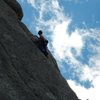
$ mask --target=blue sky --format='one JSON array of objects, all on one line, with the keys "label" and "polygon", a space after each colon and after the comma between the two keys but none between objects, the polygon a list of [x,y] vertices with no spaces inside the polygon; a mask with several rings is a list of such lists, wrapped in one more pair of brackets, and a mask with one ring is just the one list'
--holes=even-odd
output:
[{"label": "blue sky", "polygon": [[100,82],[100,34],[100,15],[99,11],[100,7],[100,0],[16,0],[21,4],[24,14],[24,16],[22,21],[26,24],[29,29],[33,34],[37,34],[38,30],[42,29],[46,38],[50,41],[48,47],[56,59],[60,70],[62,74],[65,78],[71,87],[76,93],[80,99],[85,100],[87,99],[92,100],[100,100],[99,91],[100,87],[98,83]]},{"label": "blue sky", "polygon": [[[96,28],[100,26],[100,21],[99,23],[100,19],[100,15],[99,11],[100,7],[99,4],[100,6],[100,0],[69,0],[69,3],[68,0],[60,0],[61,7],[62,6],[63,6],[65,10],[64,10],[66,14],[67,14],[71,15],[73,19],[73,23],[71,25],[75,24],[79,27],[83,27],[81,28],[85,27],[83,22],[85,22],[88,28],[90,27],[90,28],[92,27],[93,28],[97,27]],[[75,2],[76,1],[78,2]]]}]

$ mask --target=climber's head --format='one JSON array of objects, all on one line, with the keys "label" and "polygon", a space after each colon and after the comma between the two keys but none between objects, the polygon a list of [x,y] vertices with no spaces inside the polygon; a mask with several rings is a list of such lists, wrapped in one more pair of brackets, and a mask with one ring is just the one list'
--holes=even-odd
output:
[{"label": "climber's head", "polygon": [[42,30],[39,30],[38,34],[41,35],[42,35],[43,31],[42,33]]}]

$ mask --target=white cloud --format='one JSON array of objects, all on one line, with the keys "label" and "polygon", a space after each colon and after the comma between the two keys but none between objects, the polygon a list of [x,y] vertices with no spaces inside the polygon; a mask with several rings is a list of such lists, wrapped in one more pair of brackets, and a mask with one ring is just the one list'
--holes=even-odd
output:
[{"label": "white cloud", "polygon": [[[96,77],[100,75],[99,72],[100,74],[100,66],[99,68],[100,64],[99,60],[100,58],[100,49],[99,42],[100,44],[99,39],[100,39],[99,37],[98,30],[92,29],[92,31],[88,30],[81,30],[81,29],[79,30],[75,29],[78,31],[74,31],[70,37],[68,37],[67,32],[65,32],[66,36],[64,34],[63,36],[64,33],[60,35],[62,35],[63,35],[62,37],[63,37],[62,40],[59,41],[59,37],[61,37],[61,36],[56,36],[57,34],[54,36],[54,44],[53,42],[56,52],[54,53],[58,56],[55,58],[60,58],[66,61],[67,60],[69,59],[65,59],[66,57],[70,59],[70,63],[71,67],[75,67],[74,68],[75,73],[79,76],[80,74],[81,78],[80,76],[80,81],[90,80],[91,81]],[[75,56],[77,56],[77,55],[81,57],[82,57],[81,50],[82,48],[83,50],[85,45],[87,44],[84,44],[88,41],[86,41],[88,38],[89,42],[91,37],[93,39],[97,41],[98,41],[98,45],[95,45],[90,42],[91,43],[88,43],[88,49],[96,54],[93,54],[95,55],[89,57],[89,61],[87,62],[90,64],[84,64],[80,62],[80,61],[75,58]],[[73,46],[76,50],[76,55],[74,55],[73,54],[70,49],[72,48]],[[64,30],[64,28],[60,28],[62,27],[58,28],[58,33],[60,34],[59,29],[62,30],[60,29]],[[75,36],[73,35],[74,33],[75,35]],[[71,44],[70,42],[71,40]],[[64,41],[66,42],[63,42]]]},{"label": "white cloud", "polygon": [[71,57],[72,59],[73,57],[73,56],[70,49],[72,48],[76,48],[78,54],[79,53],[80,53],[82,46],[83,48],[83,43],[82,38],[78,32],[78,31],[73,32],[72,35],[69,35],[68,33],[68,29],[67,29],[69,24],[71,23],[71,20],[65,20],[67,21],[63,21],[62,23],[57,24],[55,28],[54,29],[53,34],[53,38],[52,36],[53,40],[52,43],[54,47],[54,48],[56,51],[56,55],[59,55],[60,59],[63,59],[67,56]]},{"label": "white cloud", "polygon": [[81,76],[81,80],[90,80],[90,81],[95,79],[96,77],[100,76],[100,63],[99,58],[100,60],[100,54],[99,56],[100,52],[99,54],[94,56],[90,57],[89,64],[88,66],[84,66],[82,69],[84,70],[82,71],[83,73]]},{"label": "white cloud", "polygon": [[100,76],[96,77],[93,81],[93,85],[95,86],[88,89],[85,88],[80,85],[75,83],[75,82],[71,80],[67,80],[67,81],[71,87],[75,92],[79,98],[79,99],[84,100],[88,100],[86,99],[93,100],[100,100],[100,96],[99,92],[100,86],[99,81],[100,83]]},{"label": "white cloud", "polygon": [[35,0],[27,0],[28,4],[29,2],[34,8],[35,6]]}]

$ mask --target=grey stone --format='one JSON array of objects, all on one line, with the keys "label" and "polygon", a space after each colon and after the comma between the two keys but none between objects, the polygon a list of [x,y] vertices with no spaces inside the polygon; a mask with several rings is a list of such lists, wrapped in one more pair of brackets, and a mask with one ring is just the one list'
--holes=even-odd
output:
[{"label": "grey stone", "polygon": [[[37,47],[36,45],[37,37],[33,35],[34,36],[34,40],[31,39],[32,35],[31,33],[23,23],[17,18],[19,16],[15,13],[17,13],[17,9],[20,13],[22,12],[20,7],[16,0],[0,0],[0,100],[78,100],[78,98],[74,92],[69,86],[67,82],[62,76],[58,68],[56,61],[48,49],[49,55],[49,56],[47,59],[44,55]],[[15,5],[17,4],[18,6]]]},{"label": "grey stone", "polygon": [[19,20],[21,20],[23,16],[22,8],[21,7],[18,2],[15,1],[17,0],[4,0],[16,13],[18,17]]}]

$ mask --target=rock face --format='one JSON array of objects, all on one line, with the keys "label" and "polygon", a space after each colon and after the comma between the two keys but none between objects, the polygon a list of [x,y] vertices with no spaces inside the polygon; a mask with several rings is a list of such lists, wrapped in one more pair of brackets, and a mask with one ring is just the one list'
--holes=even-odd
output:
[{"label": "rock face", "polygon": [[17,0],[0,0],[0,100],[78,100],[77,96],[75,94],[71,89],[64,78],[61,75],[55,60],[49,51],[49,58],[46,58],[40,50],[36,47],[35,43],[32,42],[31,37],[32,35],[27,28],[21,21],[21,20],[23,16],[22,10],[20,6],[16,1]]}]

